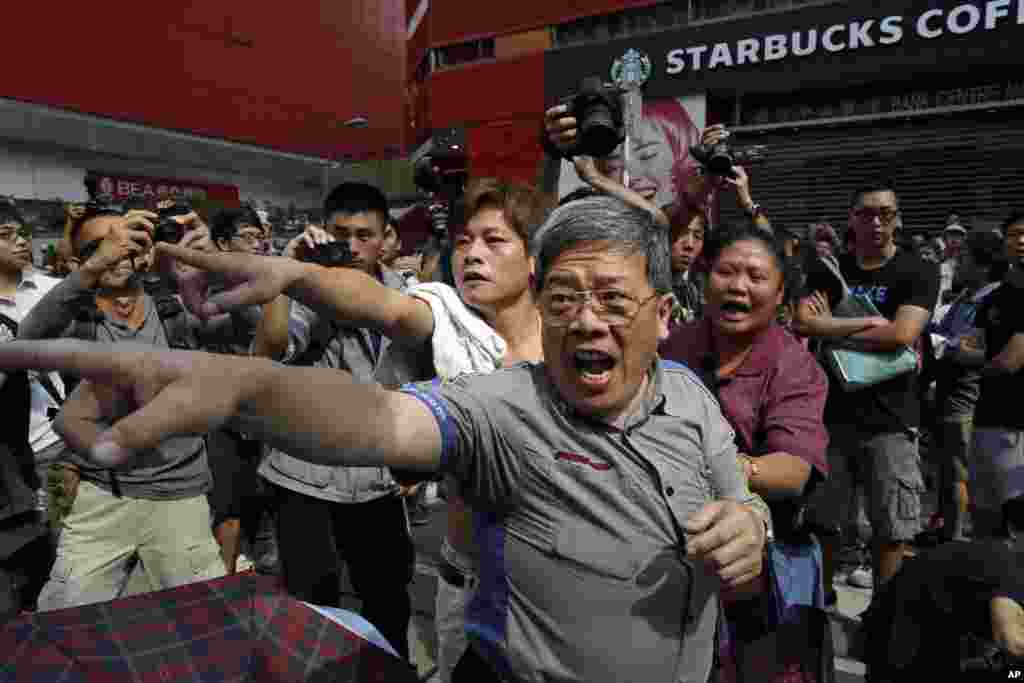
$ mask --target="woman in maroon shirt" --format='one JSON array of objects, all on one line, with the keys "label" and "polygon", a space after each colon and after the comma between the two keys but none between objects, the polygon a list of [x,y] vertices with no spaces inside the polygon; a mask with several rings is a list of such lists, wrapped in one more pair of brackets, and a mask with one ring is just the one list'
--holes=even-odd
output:
[{"label": "woman in maroon shirt", "polygon": [[681,326],[662,346],[662,357],[684,363],[700,375],[718,397],[725,417],[735,429],[741,462],[752,490],[764,497],[772,508],[775,531],[765,580],[739,594],[723,596],[728,629],[723,629],[721,680],[819,681],[834,676],[830,636],[824,615],[820,568],[820,551],[814,538],[801,529],[802,502],[818,480],[827,476],[826,451],[828,436],[822,419],[827,391],[827,378],[815,358],[777,322],[777,310],[787,302],[786,255],[772,234],[753,226],[741,226],[718,234],[704,249],[709,265],[704,319]]}]

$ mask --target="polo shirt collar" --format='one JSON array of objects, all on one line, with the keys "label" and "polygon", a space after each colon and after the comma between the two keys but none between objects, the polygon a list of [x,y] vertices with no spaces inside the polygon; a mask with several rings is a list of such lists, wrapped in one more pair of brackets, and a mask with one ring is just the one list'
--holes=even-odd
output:
[{"label": "polo shirt collar", "polygon": [[[751,352],[744,360],[733,376],[760,376],[774,366],[783,349],[784,330],[775,322],[764,329],[753,339]],[[705,317],[698,322],[699,332],[695,337],[696,352],[693,356],[703,359],[709,354],[714,352],[714,343],[711,319]]]},{"label": "polo shirt collar", "polygon": [[[666,414],[676,416],[681,416],[685,414],[677,401],[670,409],[667,405],[667,397],[664,391],[664,371],[660,362],[656,361],[650,371],[648,377],[648,382],[644,389],[646,395],[641,405],[640,411],[629,419],[626,425],[627,429],[643,423],[653,414]],[[618,429],[600,420],[578,413],[558,392],[557,388],[550,380],[545,367],[542,363],[539,367],[542,372],[543,379],[551,398],[552,402],[559,412],[566,416],[601,425],[609,429]]]}]

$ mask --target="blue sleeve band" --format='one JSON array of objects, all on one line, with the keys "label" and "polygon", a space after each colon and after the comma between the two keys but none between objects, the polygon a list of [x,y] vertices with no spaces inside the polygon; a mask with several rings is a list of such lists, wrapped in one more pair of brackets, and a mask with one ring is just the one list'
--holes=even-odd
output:
[{"label": "blue sleeve band", "polygon": [[[433,391],[426,391],[415,385],[405,385],[399,390],[403,393],[409,395],[419,400],[430,410],[437,422],[442,438],[441,471],[446,473],[450,472],[451,461],[456,449],[456,429],[454,421],[442,397]],[[434,380],[431,387],[440,388],[441,384],[439,380]]]}]

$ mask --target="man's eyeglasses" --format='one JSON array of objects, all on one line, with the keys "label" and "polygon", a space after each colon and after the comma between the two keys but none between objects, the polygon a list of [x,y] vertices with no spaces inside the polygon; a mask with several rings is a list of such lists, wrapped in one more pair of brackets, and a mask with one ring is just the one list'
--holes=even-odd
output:
[{"label": "man's eyeglasses", "polygon": [[866,223],[872,222],[877,218],[882,225],[890,225],[896,221],[900,214],[899,210],[887,207],[879,208],[864,207],[853,210],[853,215],[859,221]]},{"label": "man's eyeglasses", "polygon": [[627,326],[631,324],[643,306],[660,295],[656,293],[643,300],[639,300],[619,290],[575,290],[567,288],[556,287],[542,291],[540,298],[540,311],[545,324],[554,327],[568,326],[579,317],[585,304],[589,305],[597,318],[609,326]]}]

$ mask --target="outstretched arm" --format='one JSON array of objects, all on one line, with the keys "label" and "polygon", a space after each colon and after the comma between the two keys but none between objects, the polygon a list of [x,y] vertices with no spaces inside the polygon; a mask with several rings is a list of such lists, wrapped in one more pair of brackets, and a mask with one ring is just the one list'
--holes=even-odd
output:
[{"label": "outstretched arm", "polygon": [[105,392],[96,405],[100,417],[115,424],[97,436],[91,446],[91,457],[101,466],[118,466],[174,435],[203,434],[228,423],[299,458],[323,465],[389,466],[430,471],[440,467],[441,436],[437,422],[427,407],[414,397],[355,382],[347,372],[301,367],[288,367],[260,359],[181,351],[160,351],[144,345],[108,345],[65,339],[39,342],[13,342],[0,346],[0,371],[31,369],[66,372],[90,381]]},{"label": "outstretched arm", "polygon": [[[368,328],[403,344],[415,345],[427,342],[433,332],[433,317],[429,304],[386,287],[373,277],[352,268],[326,268],[288,258],[236,253],[208,253],[160,243],[158,250],[182,263],[196,267],[202,271],[188,276],[181,281],[183,298],[191,311],[204,318],[247,306],[268,304],[282,294],[309,307],[318,313],[352,326]],[[207,298],[210,273],[224,278],[229,286],[228,290]]]}]

